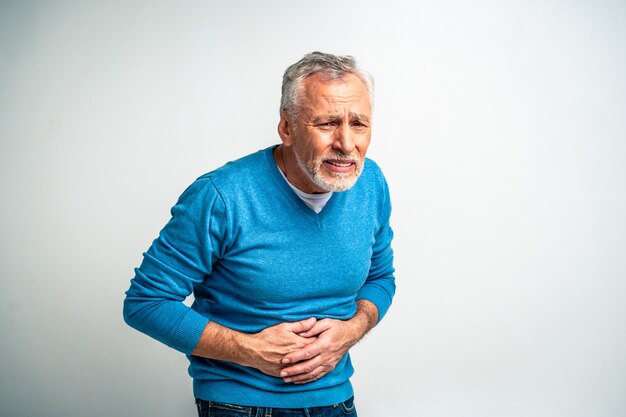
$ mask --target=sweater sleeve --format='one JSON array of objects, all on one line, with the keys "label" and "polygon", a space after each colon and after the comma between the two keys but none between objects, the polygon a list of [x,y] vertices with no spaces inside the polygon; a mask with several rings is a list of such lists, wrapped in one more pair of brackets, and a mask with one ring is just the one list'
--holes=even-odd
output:
[{"label": "sweater sleeve", "polygon": [[389,222],[391,211],[391,206],[387,184],[381,174],[383,195],[383,202],[381,205],[381,225],[376,234],[372,253],[370,270],[363,286],[357,294],[357,300],[364,299],[370,301],[375,304],[378,310],[378,321],[380,322],[389,309],[396,289],[395,282],[393,260],[394,258],[391,244],[393,239],[393,232]]},{"label": "sweater sleeve", "polygon": [[127,292],[123,312],[125,321],[132,327],[188,355],[194,350],[210,318],[203,316],[183,303],[186,297],[191,294],[195,285],[199,284],[211,273],[212,265],[219,256],[224,243],[227,215],[223,202],[209,177],[201,177],[183,193],[171,211],[171,218],[147,251],[139,268],[135,268],[135,275]]}]

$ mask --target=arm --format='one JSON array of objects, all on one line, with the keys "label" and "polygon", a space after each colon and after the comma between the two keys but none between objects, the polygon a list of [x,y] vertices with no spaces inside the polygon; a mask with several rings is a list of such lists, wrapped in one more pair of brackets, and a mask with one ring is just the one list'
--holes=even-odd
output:
[{"label": "arm", "polygon": [[293,323],[284,323],[273,326],[255,334],[241,333],[220,325],[183,304],[183,300],[192,292],[194,285],[198,285],[211,273],[213,262],[220,256],[222,248],[228,244],[229,217],[223,202],[207,177],[195,182],[184,192],[172,210],[172,217],[148,250],[132,281],[124,302],[124,318],[129,325],[184,353],[215,359],[228,361],[256,368],[269,375],[278,376],[283,356],[307,346],[314,339],[297,335],[311,329],[316,322],[314,318]]},{"label": "arm", "polygon": [[132,327],[185,354],[189,354],[193,351],[210,319],[187,307],[183,302],[192,292],[195,285],[199,285],[211,273],[213,264],[220,255],[220,249],[227,238],[225,231],[228,225],[228,217],[223,203],[209,177],[204,177],[194,182],[180,197],[177,203],[171,210],[171,218],[145,254],[140,267],[135,269],[135,276],[132,280],[124,301],[124,319]]}]

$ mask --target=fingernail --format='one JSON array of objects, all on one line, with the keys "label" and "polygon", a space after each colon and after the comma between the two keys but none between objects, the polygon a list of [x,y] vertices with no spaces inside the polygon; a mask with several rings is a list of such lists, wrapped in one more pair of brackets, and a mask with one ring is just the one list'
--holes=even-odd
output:
[{"label": "fingernail", "polygon": [[286,364],[290,363],[290,360],[287,358],[283,358],[281,361],[282,364]]},{"label": "fingernail", "polygon": [[280,374],[281,377],[284,377],[288,375],[288,373],[286,371],[282,371]]}]

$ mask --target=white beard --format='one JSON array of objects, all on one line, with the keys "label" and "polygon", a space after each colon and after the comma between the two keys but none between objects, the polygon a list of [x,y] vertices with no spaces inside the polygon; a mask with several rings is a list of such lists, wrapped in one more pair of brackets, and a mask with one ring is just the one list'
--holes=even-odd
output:
[{"label": "white beard", "polygon": [[356,182],[362,171],[363,163],[358,157],[351,157],[355,165],[355,169],[353,173],[327,172],[327,175],[322,174],[323,161],[330,158],[345,159],[346,155],[338,153],[328,156],[320,157],[308,162],[303,161],[298,151],[294,149],[294,154],[298,164],[301,169],[314,184],[320,188],[330,192],[341,192],[350,189]]}]

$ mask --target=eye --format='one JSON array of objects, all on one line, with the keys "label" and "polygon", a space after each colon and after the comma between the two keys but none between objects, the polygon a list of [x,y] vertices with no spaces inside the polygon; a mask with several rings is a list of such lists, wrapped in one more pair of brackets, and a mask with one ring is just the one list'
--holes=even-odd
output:
[{"label": "eye", "polygon": [[327,129],[331,129],[337,126],[337,123],[335,122],[330,121],[328,122],[318,123],[316,126],[319,128],[327,130]]}]

